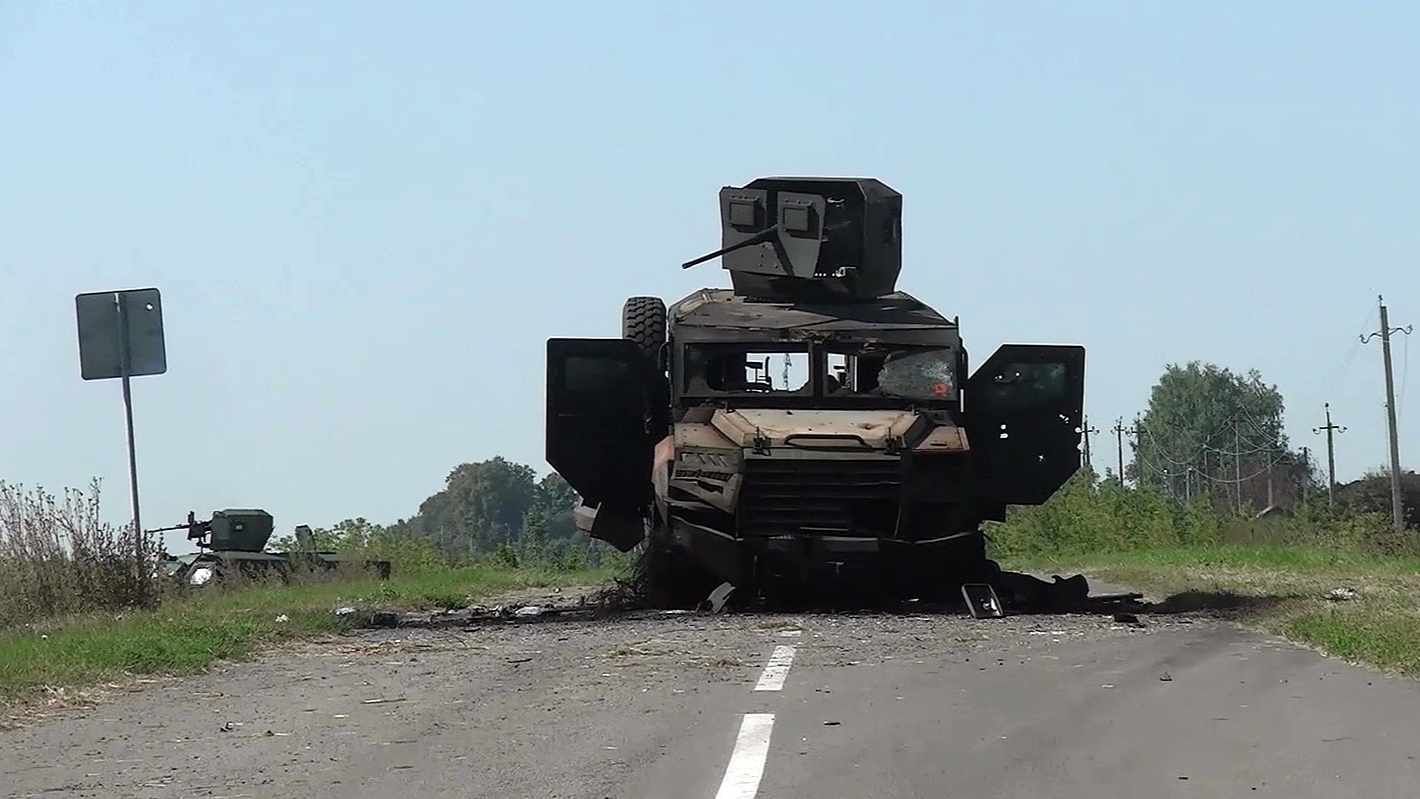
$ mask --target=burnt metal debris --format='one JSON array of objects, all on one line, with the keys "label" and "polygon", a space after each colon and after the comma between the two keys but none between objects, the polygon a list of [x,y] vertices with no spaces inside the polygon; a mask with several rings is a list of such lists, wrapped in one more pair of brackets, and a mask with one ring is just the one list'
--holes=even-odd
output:
[{"label": "burnt metal debris", "polygon": [[987,556],[983,522],[1004,520],[1007,505],[1040,505],[1079,468],[1085,351],[1077,345],[1004,344],[972,372],[959,323],[896,287],[901,268],[902,195],[874,178],[774,177],[720,190],[721,249],[683,264],[684,268],[719,258],[732,287],[701,289],[668,306],[657,296],[632,296],[623,303],[620,338],[551,338],[547,343],[546,460],[582,498],[575,514],[581,530],[626,552],[639,549],[648,604],[657,607],[698,607],[723,582],[734,587],[731,604],[838,604],[921,597],[965,599],[961,586],[987,586],[1000,612],[1023,607],[1053,608],[1085,601],[1084,578],[1050,582],[1004,572]]},{"label": "burnt metal debris", "polygon": [[[339,607],[334,614],[348,619],[355,628],[464,629],[492,626],[639,620],[670,616],[755,612],[756,608],[728,608],[723,601],[730,595],[722,583],[720,591],[694,609],[655,609],[634,601],[612,589],[571,602],[548,601],[538,604],[471,605],[463,608],[404,612],[377,608]],[[1025,596],[1009,591],[996,596],[993,585],[969,584],[961,586],[968,599],[992,597],[995,602],[987,608],[968,600],[966,613],[975,618],[999,618],[1016,615],[1085,615],[1112,616],[1115,623],[1141,624],[1133,613],[1180,613],[1191,609],[1145,602],[1141,593],[1080,596],[1078,577],[1048,581],[1026,575],[1011,574],[1018,584],[1036,583],[1047,588],[1048,599],[1037,595]],[[879,605],[874,612],[905,616],[944,615],[960,611],[958,602],[924,602],[916,598]],[[1059,588],[1068,582],[1073,590]],[[831,612],[816,615],[841,615]]]},{"label": "burnt metal debris", "polygon": [[298,550],[279,552],[268,551],[267,546],[274,529],[273,516],[263,509],[233,509],[216,510],[208,520],[197,520],[194,512],[189,512],[187,523],[148,530],[149,533],[187,530],[187,539],[196,542],[199,551],[178,556],[164,553],[159,562],[159,571],[180,586],[191,589],[231,582],[237,579],[253,579],[276,578],[284,583],[300,572],[331,572],[343,566],[356,566],[383,579],[389,579],[392,564],[386,560],[363,560],[316,549],[312,532],[307,525],[296,527]]}]

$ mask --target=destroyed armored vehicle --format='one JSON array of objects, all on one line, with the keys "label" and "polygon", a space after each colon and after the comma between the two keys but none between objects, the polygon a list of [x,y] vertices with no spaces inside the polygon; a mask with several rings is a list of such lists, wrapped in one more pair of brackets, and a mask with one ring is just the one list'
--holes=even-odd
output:
[{"label": "destroyed armored vehicle", "polygon": [[237,579],[276,580],[286,582],[300,572],[332,572],[344,565],[354,564],[380,579],[389,579],[391,567],[390,561],[354,559],[331,552],[316,551],[310,528],[302,524],[295,529],[300,548],[294,551],[274,552],[265,550],[274,530],[273,518],[267,511],[259,509],[226,509],[213,512],[210,520],[198,521],[190,511],[187,523],[148,531],[152,533],[174,530],[186,530],[188,539],[197,542],[198,551],[178,556],[164,554],[159,564],[160,573],[182,586],[196,589],[211,584],[229,583]]},{"label": "destroyed armored vehicle", "polygon": [[863,590],[894,597],[951,595],[969,583],[994,584],[1001,572],[987,555],[982,522],[1004,519],[1007,505],[1040,505],[1080,467],[1085,351],[1074,345],[1006,344],[972,373],[958,323],[896,287],[901,265],[902,195],[876,179],[764,178],[719,192],[723,249],[682,265],[688,267],[718,257],[730,274],[731,288],[705,288],[668,306],[656,296],[633,296],[624,303],[620,338],[551,338],[547,343],[546,460],[580,496],[578,527],[625,552],[644,546],[656,603],[684,606],[724,583],[761,599],[829,598]]}]

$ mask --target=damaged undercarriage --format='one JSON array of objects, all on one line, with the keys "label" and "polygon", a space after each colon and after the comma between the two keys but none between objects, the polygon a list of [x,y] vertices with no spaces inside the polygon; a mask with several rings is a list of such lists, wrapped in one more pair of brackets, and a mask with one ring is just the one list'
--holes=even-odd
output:
[{"label": "damaged undercarriage", "polygon": [[840,582],[833,585],[833,591],[738,592],[734,583],[724,581],[697,599],[687,584],[648,565],[646,549],[632,580],[622,585],[621,602],[627,607],[692,610],[717,613],[729,610],[776,611],[895,610],[918,606],[958,608],[977,618],[997,618],[1020,614],[1054,614],[1092,612],[1138,602],[1143,594],[1135,593],[1092,594],[1085,575],[1040,577],[1001,569],[989,559],[979,582],[940,581],[916,595],[901,590],[902,584],[888,588]]}]

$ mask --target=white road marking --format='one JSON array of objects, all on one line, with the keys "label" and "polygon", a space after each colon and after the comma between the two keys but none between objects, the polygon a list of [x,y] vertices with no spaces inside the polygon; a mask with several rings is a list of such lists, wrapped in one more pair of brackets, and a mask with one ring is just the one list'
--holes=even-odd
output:
[{"label": "white road marking", "polygon": [[794,646],[786,645],[778,645],[774,650],[758,681],[754,691],[777,691],[782,689],[792,663],[796,650]]},{"label": "white road marking", "polygon": [[767,756],[774,719],[774,714],[745,714],[726,772],[714,799],[753,799],[757,793]]}]

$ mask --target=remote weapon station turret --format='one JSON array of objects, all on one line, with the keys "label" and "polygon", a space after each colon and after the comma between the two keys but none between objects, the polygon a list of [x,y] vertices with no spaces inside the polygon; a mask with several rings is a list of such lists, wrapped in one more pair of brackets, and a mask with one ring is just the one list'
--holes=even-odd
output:
[{"label": "remote weapon station turret", "polygon": [[576,511],[579,528],[625,552],[644,545],[657,603],[692,604],[722,581],[744,594],[771,599],[828,598],[862,590],[899,597],[957,592],[964,583],[994,583],[1000,572],[987,556],[981,522],[1004,519],[1007,505],[1040,505],[1068,480],[1080,465],[1085,349],[1071,345],[1004,344],[972,374],[957,322],[895,287],[901,267],[901,195],[876,179],[764,178],[719,192],[723,248],[682,266],[719,258],[730,275],[731,289],[702,289],[668,307],[656,296],[632,296],[623,305],[621,338],[553,338],[547,342],[546,459],[583,499]]}]

